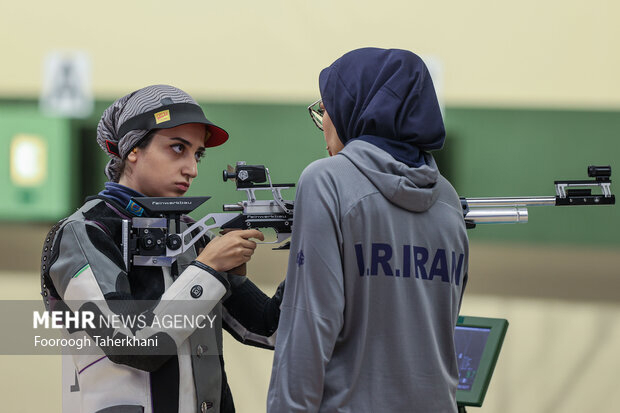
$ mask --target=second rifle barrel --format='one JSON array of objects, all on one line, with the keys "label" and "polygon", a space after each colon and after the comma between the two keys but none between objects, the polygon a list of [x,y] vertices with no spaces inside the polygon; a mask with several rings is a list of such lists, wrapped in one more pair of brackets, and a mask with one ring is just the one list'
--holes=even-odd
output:
[{"label": "second rifle barrel", "polygon": [[476,224],[489,224],[493,223],[497,224],[502,223],[528,223],[528,212],[526,208],[505,208],[474,208],[469,210],[465,217],[465,221],[470,221]]},{"label": "second rifle barrel", "polygon": [[507,206],[516,207],[541,206],[556,206],[556,198],[553,196],[547,196],[545,197],[513,197],[481,198],[466,198],[467,204],[471,207],[509,207]]}]

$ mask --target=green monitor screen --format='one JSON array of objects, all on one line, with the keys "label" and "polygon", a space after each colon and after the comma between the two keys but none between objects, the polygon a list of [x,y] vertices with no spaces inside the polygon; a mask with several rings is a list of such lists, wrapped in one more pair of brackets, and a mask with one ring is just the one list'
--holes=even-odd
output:
[{"label": "green monitor screen", "polygon": [[494,370],[508,325],[508,320],[478,317],[459,316],[455,332],[455,343],[459,375],[459,380],[457,390],[457,404],[461,406],[474,406],[481,407]]}]

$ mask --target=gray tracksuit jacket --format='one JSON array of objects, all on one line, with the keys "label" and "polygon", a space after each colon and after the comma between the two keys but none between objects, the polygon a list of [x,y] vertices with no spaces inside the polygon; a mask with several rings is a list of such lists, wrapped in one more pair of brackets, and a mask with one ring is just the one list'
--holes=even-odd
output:
[{"label": "gray tracksuit jacket", "polygon": [[349,143],[337,156],[316,161],[305,169],[300,179],[296,197],[294,227],[287,277],[287,285],[282,304],[268,402],[268,412],[455,412],[458,375],[453,336],[468,270],[468,241],[459,198],[450,183],[441,176],[431,155],[425,154],[427,165],[411,169],[374,145],[358,140]]}]

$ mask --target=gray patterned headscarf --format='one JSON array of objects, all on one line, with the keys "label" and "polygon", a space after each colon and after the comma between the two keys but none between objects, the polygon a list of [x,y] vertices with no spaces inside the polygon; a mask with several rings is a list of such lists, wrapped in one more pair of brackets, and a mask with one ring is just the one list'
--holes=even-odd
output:
[{"label": "gray patterned headscarf", "polygon": [[[97,142],[111,159],[106,165],[105,172],[108,178],[114,182],[118,182],[120,178],[122,162],[132,149],[140,143],[152,129],[137,129],[129,130],[120,137],[119,133],[120,129],[126,121],[145,113],[165,106],[182,103],[195,105],[199,107],[196,101],[189,95],[180,89],[167,85],[152,85],[133,92],[119,99],[104,111],[97,129]],[[226,132],[209,122],[200,111],[204,120],[197,121],[206,124],[210,132],[216,132],[218,138],[206,146],[215,146],[224,142],[228,136]],[[178,122],[169,126],[157,126],[163,128],[177,126]]]}]

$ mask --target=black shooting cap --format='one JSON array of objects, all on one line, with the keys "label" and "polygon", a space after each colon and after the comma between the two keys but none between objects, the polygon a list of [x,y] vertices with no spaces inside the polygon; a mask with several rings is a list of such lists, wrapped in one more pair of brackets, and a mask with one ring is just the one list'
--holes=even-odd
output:
[{"label": "black shooting cap", "polygon": [[191,103],[170,103],[142,113],[126,120],[118,129],[118,136],[123,136],[127,133],[133,130],[145,130],[166,129],[189,123],[198,123],[206,125],[209,132],[210,136],[205,145],[207,147],[214,147],[223,144],[229,137],[228,133],[223,129],[214,124],[206,118],[202,109],[199,105]]}]

